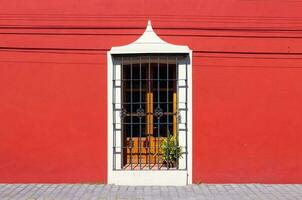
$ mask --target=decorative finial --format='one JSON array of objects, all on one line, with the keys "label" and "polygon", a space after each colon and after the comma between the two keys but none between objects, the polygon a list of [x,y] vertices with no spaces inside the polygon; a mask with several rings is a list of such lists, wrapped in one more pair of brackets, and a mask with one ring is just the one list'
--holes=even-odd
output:
[{"label": "decorative finial", "polygon": [[151,24],[151,20],[148,20],[146,31],[153,31],[152,25]]}]

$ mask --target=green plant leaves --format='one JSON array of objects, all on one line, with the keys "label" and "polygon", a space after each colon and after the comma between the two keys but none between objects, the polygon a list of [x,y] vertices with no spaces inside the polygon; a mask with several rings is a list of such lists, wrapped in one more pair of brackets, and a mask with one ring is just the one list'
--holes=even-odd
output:
[{"label": "green plant leaves", "polygon": [[170,136],[168,137],[163,139],[161,143],[161,147],[160,152],[161,150],[163,160],[169,165],[167,166],[172,166],[176,164],[178,158],[182,158],[182,147],[179,146],[177,138],[174,136]]}]

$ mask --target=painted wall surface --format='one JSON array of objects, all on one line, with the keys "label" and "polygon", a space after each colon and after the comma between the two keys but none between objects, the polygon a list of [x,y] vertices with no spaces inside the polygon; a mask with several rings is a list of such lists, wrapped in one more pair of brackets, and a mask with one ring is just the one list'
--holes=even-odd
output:
[{"label": "painted wall surface", "polygon": [[107,172],[107,142],[106,51],[113,46],[131,43],[144,31],[147,19],[151,19],[154,29],[162,38],[171,43],[188,45],[193,51],[193,183],[244,183],[248,182],[273,183],[302,183],[302,125],[301,121],[302,103],[302,2],[293,0],[282,1],[196,0],[181,1],[171,0],[150,1],[94,0],[81,1],[75,0],[32,1],[0,0],[0,182],[106,182]]}]

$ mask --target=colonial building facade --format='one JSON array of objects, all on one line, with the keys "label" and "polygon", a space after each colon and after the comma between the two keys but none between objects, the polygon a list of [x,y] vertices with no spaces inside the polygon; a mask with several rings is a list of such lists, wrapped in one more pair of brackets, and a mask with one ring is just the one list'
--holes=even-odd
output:
[{"label": "colonial building facade", "polygon": [[0,27],[0,183],[106,183],[136,185],[183,185],[195,183],[302,183],[301,133],[302,93],[302,44],[300,36],[302,2],[284,2],[212,1],[201,1],[191,0],[186,3],[179,1],[100,1],[92,0],[87,2],[63,1],[40,2],[28,1],[17,6],[12,1],[1,3]]}]

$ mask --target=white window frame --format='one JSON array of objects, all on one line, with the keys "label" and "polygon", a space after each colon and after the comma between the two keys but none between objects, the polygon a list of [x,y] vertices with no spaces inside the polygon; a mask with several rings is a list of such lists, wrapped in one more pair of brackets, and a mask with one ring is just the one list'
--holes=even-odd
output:
[{"label": "white window frame", "polygon": [[[107,147],[107,160],[108,164],[107,168],[108,174],[108,184],[127,185],[183,185],[192,184],[192,51],[186,46],[169,44],[158,37],[152,28],[150,20],[143,35],[134,42],[128,45],[116,47],[112,47],[110,51],[107,52],[107,96],[108,100],[107,105],[107,119],[108,123],[107,128],[108,131],[107,136],[108,140]],[[189,57],[189,63],[186,64],[187,70],[187,109],[187,166],[186,170],[149,170],[151,171],[143,170],[142,171],[136,170],[113,170],[113,111],[112,104],[113,100],[112,97],[113,93],[112,89],[113,79],[113,55],[118,55],[120,54],[187,54]],[[180,64],[179,68],[181,68]]]}]

